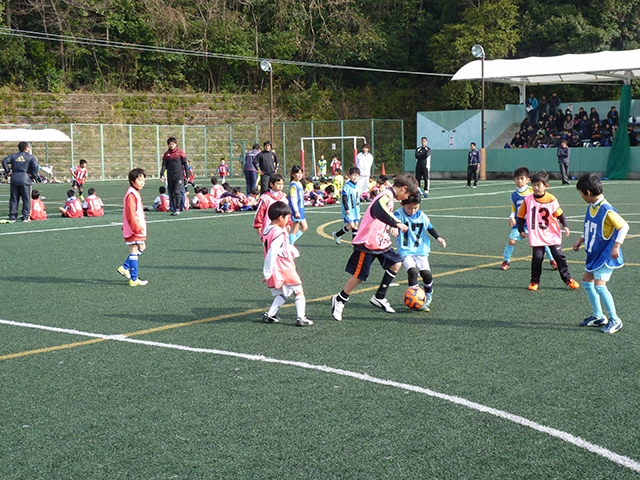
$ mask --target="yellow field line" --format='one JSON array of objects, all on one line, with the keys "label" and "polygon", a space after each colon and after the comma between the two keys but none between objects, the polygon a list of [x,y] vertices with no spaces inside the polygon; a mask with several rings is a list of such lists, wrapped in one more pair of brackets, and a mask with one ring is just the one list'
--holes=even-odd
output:
[{"label": "yellow field line", "polygon": [[99,338],[78,342],[66,344],[38,349],[14,353],[0,356],[0,361],[12,359],[36,354],[45,353],[87,345],[105,341],[107,338]]}]

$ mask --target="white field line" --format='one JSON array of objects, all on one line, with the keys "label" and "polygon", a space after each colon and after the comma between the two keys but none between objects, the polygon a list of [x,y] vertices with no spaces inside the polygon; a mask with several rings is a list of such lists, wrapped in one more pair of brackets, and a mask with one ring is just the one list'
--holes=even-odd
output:
[{"label": "white field line", "polygon": [[213,349],[191,347],[182,345],[142,340],[128,337],[124,335],[107,335],[76,330],[0,319],[0,324],[50,331],[143,345],[197,353],[219,355],[249,360],[290,366],[348,377],[380,385],[388,386],[422,394],[468,408],[500,418],[554,437],[605,458],[613,462],[636,472],[640,472],[640,462],[619,454],[564,431],[542,425],[529,419],[471,401],[461,397],[449,395],[414,385],[374,377],[369,375],[331,367],[300,362],[276,359],[263,356]]}]

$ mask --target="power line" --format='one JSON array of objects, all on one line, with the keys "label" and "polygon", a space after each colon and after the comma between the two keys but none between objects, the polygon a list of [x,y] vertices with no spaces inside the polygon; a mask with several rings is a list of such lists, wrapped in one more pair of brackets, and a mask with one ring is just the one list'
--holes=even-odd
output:
[{"label": "power line", "polygon": [[[252,62],[259,63],[263,58],[190,50],[141,44],[135,44],[105,40],[70,36],[5,28],[0,28],[0,35],[40,40],[55,41],[74,44],[97,46],[107,48],[115,48],[160,53],[192,56],[197,57]],[[273,64],[291,65],[318,68],[323,68],[399,74],[445,77],[452,77],[452,74],[441,74],[425,72],[385,69],[308,62],[276,59],[267,59]]]}]

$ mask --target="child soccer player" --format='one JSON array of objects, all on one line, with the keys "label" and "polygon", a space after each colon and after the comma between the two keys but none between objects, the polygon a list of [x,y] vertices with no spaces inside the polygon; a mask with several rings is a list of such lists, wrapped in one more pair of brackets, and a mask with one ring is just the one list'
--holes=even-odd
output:
[{"label": "child soccer player", "polygon": [[[202,190],[206,188],[197,187],[197,185],[194,189],[194,197],[191,203],[192,208],[199,209],[206,209],[210,208],[209,202]],[[208,189],[207,191],[206,193],[208,193]]]},{"label": "child soccer player", "polygon": [[[613,298],[606,285],[611,276],[614,269],[622,267],[624,263],[621,247],[629,229],[629,225],[604,198],[602,185],[600,180],[595,174],[584,174],[579,179],[576,186],[584,201],[589,204],[586,211],[583,235],[573,244],[573,250],[577,252],[583,243],[587,254],[585,271],[582,282],[594,313],[579,324],[582,326],[603,327],[600,332],[612,334],[620,330],[624,324],[617,315]],[[609,321],[603,314],[601,301],[604,305],[610,317]]]},{"label": "child soccer player", "polygon": [[561,224],[564,229],[565,235],[569,237],[570,233],[566,220],[557,200],[553,195],[546,191],[549,185],[549,175],[544,170],[533,174],[531,178],[533,193],[524,198],[517,215],[518,219],[518,229],[522,238],[528,237],[530,245],[533,249],[531,269],[531,281],[527,289],[534,291],[538,290],[540,281],[545,246],[549,247],[554,258],[558,265],[560,277],[572,289],[578,289],[580,284],[570,277],[566,259],[561,247],[562,237]]},{"label": "child soccer player", "polygon": [[332,315],[335,320],[341,321],[344,307],[354,289],[363,281],[367,280],[372,262],[377,259],[385,270],[381,283],[376,293],[370,298],[370,303],[388,313],[396,313],[386,298],[386,293],[402,264],[402,257],[393,250],[388,232],[388,227],[397,228],[403,232],[407,232],[408,226],[398,221],[393,215],[393,206],[396,199],[401,201],[418,192],[418,183],[413,176],[405,174],[397,177],[392,187],[385,190],[375,197],[362,219],[358,232],[352,243],[354,250],[346,266],[346,271],[352,275],[341,292],[332,297]]},{"label": "child soccer player", "polygon": [[211,180],[211,194],[216,198],[220,198],[220,197],[225,191],[224,187],[222,185],[218,184],[218,178],[212,175]]},{"label": "child soccer player", "polygon": [[321,179],[325,177],[326,176],[327,168],[327,161],[324,156],[325,155],[321,154],[320,159],[317,161],[318,175]]},{"label": "child soccer player", "polygon": [[83,194],[83,186],[88,174],[87,166],[87,162],[85,159],[81,159],[78,166],[70,168],[70,171],[73,177],[73,189],[78,191],[78,198],[84,201]]},{"label": "child soccer player", "polygon": [[345,183],[341,193],[342,213],[344,225],[338,232],[332,232],[332,235],[337,245],[341,245],[341,236],[345,234],[349,231],[352,231],[352,238],[355,238],[358,231],[358,226],[360,219],[360,193],[358,185],[358,180],[360,176],[360,170],[356,167],[352,167],[349,171],[349,180]]},{"label": "child soccer player", "polygon": [[[504,252],[504,260],[501,265],[500,269],[504,271],[508,270],[510,266],[510,262],[516,242],[522,240],[517,227],[516,215],[525,197],[533,192],[532,188],[529,186],[530,174],[529,169],[525,167],[519,167],[514,172],[514,181],[517,187],[516,191],[511,194],[511,213],[509,219],[509,223],[511,230]],[[554,270],[558,270],[558,266],[551,253],[548,247],[545,247],[545,253],[550,261],[551,266]]]},{"label": "child soccer player", "polygon": [[103,204],[102,200],[96,195],[96,191],[93,187],[88,190],[88,196],[83,203],[83,213],[85,216],[96,217],[100,217],[104,215],[104,211]]},{"label": "child soccer player", "polygon": [[166,187],[162,186],[159,189],[159,194],[153,202],[152,207],[155,211],[162,212],[168,212],[170,209],[170,204],[169,197],[166,193]]},{"label": "child soccer player", "polygon": [[300,256],[297,249],[288,242],[287,226],[291,219],[291,210],[285,202],[277,201],[269,205],[268,214],[270,222],[264,229],[264,263],[263,274],[267,284],[275,298],[270,308],[263,316],[263,322],[268,323],[280,322],[277,312],[291,294],[295,293],[295,304],[297,315],[296,326],[308,326],[313,325],[312,321],[306,317],[306,302],[300,278],[296,270],[294,259]]},{"label": "child soccer player", "polygon": [[40,194],[38,190],[33,190],[31,194],[32,199],[31,202],[30,220],[47,220],[47,215],[44,203],[40,198]]},{"label": "child soccer player", "polygon": [[268,210],[271,205],[277,201],[287,202],[287,195],[282,191],[284,187],[284,179],[282,175],[278,173],[271,175],[269,182],[269,190],[260,196],[254,219],[253,227],[258,231],[261,241],[263,240],[263,234],[264,230],[269,223]]},{"label": "child soccer player", "polygon": [[437,232],[431,223],[429,217],[420,210],[421,195],[419,193],[411,196],[401,202],[402,207],[395,211],[395,215],[401,223],[408,226],[408,230],[397,236],[396,241],[398,252],[403,259],[403,265],[408,273],[408,287],[418,287],[418,277],[422,277],[423,285],[426,295],[426,301],[421,310],[428,312],[432,301],[433,289],[433,278],[429,263],[430,241],[429,234],[435,238],[446,249],[446,242]]},{"label": "child soccer player", "polygon": [[118,272],[129,280],[129,286],[143,286],[148,284],[148,281],[138,278],[138,261],[139,257],[146,248],[145,242],[147,233],[146,222],[140,191],[145,185],[145,170],[140,168],[135,168],[129,172],[128,178],[130,185],[125,194],[122,222],[122,229],[125,242],[129,249],[129,255],[123,264],[118,268]]},{"label": "child soccer player", "polygon": [[224,158],[221,158],[220,161],[219,165],[217,169],[217,172],[221,179],[222,183],[224,183],[229,173],[229,168],[226,164]]},{"label": "child soccer player", "polygon": [[72,188],[66,192],[68,197],[65,203],[64,207],[59,207],[59,210],[62,216],[66,218],[79,218],[83,216],[82,204],[80,200],[75,196],[75,192]]},{"label": "child soccer player", "polygon": [[334,176],[340,173],[341,173],[341,162],[338,158],[336,154],[335,153],[332,157],[330,164],[331,172],[332,176]]},{"label": "child soccer player", "polygon": [[308,226],[305,215],[304,202],[304,188],[302,181],[304,174],[300,165],[294,165],[291,170],[291,182],[289,187],[288,200],[292,215],[292,226],[289,235],[289,241],[292,246],[301,236],[307,230]]}]

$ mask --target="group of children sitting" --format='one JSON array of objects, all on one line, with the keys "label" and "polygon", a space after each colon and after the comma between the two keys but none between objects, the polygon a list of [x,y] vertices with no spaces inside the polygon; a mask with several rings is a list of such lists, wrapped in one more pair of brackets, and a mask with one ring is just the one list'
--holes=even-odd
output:
[{"label": "group of children sitting", "polygon": [[[224,213],[248,210],[255,210],[257,206],[259,193],[257,189],[253,189],[249,195],[245,195],[242,191],[241,187],[231,187],[226,181],[221,185],[218,184],[218,180],[215,176],[211,178],[211,190],[207,187],[194,186],[194,196],[190,201],[189,197],[189,193],[186,188],[183,195],[183,209],[187,210],[190,208],[203,210],[208,209],[212,209],[217,212]],[[152,209],[159,212],[166,212],[170,211],[169,203],[170,201],[165,185],[159,188],[159,194],[154,201],[152,205]]]},{"label": "group of children sitting", "polygon": [[[100,217],[104,215],[104,206],[102,200],[97,196],[94,188],[88,189],[88,196],[81,201],[80,195],[76,196],[76,192],[73,188],[67,191],[67,199],[63,207],[58,208],[62,217],[69,218],[79,218],[84,216],[95,217]],[[31,207],[30,220],[46,220],[48,216],[46,210],[43,200],[46,197],[41,197],[39,190],[33,190],[31,194]]]},{"label": "group of children sitting", "polygon": [[[345,181],[341,169],[337,168],[334,177],[329,177],[321,176],[317,178],[305,177],[305,206],[322,206],[330,204],[334,204],[341,198],[341,194]],[[383,190],[390,187],[392,183],[386,175],[380,175],[377,179],[373,176],[370,177],[367,191],[362,192],[360,196],[360,201],[365,202],[369,202]]]}]

